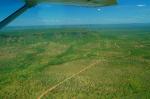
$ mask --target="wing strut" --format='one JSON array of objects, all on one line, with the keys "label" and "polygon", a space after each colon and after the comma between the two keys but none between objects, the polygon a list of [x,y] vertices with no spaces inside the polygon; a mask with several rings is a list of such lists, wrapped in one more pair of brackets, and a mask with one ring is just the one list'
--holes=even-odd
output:
[{"label": "wing strut", "polygon": [[26,3],[23,5],[25,6],[23,6],[19,9],[10,15],[0,22],[0,29],[1,29],[7,25],[12,21],[25,12],[25,11],[34,6],[38,3],[34,2],[30,2],[30,0],[26,0]]},{"label": "wing strut", "polygon": [[1,29],[7,25],[8,24],[15,19],[20,15],[26,11],[29,7],[25,4],[25,5],[10,15],[6,18],[0,22],[0,29]]}]

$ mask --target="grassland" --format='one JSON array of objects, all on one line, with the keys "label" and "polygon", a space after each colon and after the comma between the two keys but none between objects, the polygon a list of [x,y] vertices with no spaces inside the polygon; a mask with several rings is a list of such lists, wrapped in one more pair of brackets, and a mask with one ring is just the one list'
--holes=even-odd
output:
[{"label": "grassland", "polygon": [[150,97],[150,29],[139,29],[135,28],[131,29],[112,29],[114,28],[106,29],[98,29],[76,28],[58,28],[54,29],[32,29],[4,31],[0,31],[0,99],[36,99],[40,95],[46,90],[51,87],[55,85],[66,78],[78,72],[84,68],[98,61],[98,64],[83,72],[73,78],[62,84],[55,89],[45,95],[42,99],[149,99]]}]

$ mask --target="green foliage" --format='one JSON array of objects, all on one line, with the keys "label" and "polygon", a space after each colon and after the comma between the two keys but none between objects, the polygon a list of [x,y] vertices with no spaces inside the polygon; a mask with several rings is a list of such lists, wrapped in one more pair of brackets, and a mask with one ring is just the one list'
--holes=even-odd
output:
[{"label": "green foliage", "polygon": [[150,30],[128,29],[91,29],[73,28],[65,29],[25,29],[9,31],[4,31],[0,33],[0,99],[32,99],[36,98],[44,91],[48,88],[54,85],[73,74],[78,72],[82,69],[98,60],[100,63],[88,70],[84,72],[72,79],[64,83],[55,89],[51,92],[49,92],[45,98],[61,98],[68,99],[72,98],[83,99],[113,99],[128,98],[134,99],[138,98],[142,99],[146,99],[150,98],[150,50]]}]

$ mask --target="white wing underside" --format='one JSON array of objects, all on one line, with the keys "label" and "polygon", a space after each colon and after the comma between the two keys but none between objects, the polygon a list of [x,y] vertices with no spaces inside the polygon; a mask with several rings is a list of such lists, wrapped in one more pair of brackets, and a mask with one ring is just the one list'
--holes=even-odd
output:
[{"label": "white wing underside", "polygon": [[117,0],[24,0],[25,2],[34,3],[34,2],[39,3],[44,2],[56,4],[72,5],[81,6],[106,6],[113,5],[117,3]]}]

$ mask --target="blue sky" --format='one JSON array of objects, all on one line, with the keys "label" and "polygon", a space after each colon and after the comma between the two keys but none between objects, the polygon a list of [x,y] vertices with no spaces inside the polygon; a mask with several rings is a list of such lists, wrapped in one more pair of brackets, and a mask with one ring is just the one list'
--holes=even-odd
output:
[{"label": "blue sky", "polygon": [[[38,4],[36,7],[30,9],[20,16],[14,21],[10,24],[8,25],[13,26],[19,26],[40,25],[61,25],[80,24],[116,24],[135,23],[150,23],[150,0],[118,0],[118,5],[107,7],[100,7],[94,8],[84,7],[70,6],[60,5],[45,3]],[[0,0],[0,21],[4,19],[7,16],[12,13],[19,8],[24,4],[21,0]]]}]

